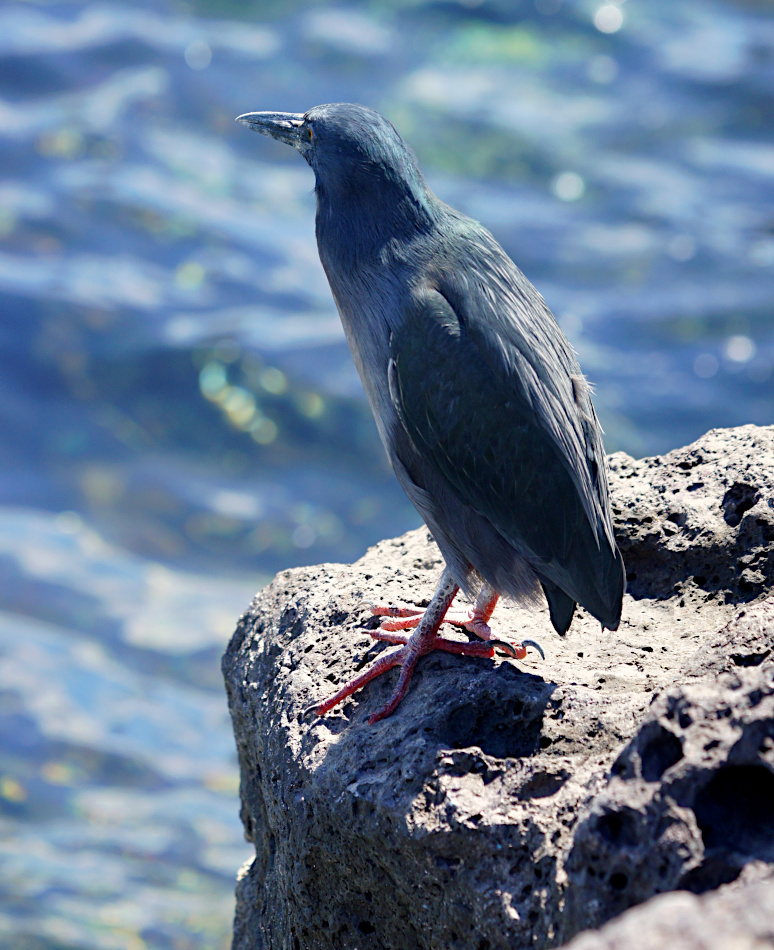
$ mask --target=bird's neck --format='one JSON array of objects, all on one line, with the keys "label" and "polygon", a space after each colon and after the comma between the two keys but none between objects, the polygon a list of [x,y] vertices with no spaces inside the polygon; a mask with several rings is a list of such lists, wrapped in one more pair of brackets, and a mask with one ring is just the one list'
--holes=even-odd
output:
[{"label": "bird's neck", "polygon": [[316,184],[317,201],[316,232],[321,258],[328,274],[333,269],[340,273],[377,266],[434,226],[437,201],[422,180],[385,180],[357,182],[350,179],[335,186]]}]

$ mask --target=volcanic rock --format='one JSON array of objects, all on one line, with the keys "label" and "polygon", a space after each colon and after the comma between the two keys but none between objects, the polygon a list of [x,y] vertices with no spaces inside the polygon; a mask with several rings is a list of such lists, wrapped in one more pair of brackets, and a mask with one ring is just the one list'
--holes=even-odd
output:
[{"label": "volcanic rock", "polygon": [[699,898],[685,891],[656,896],[640,907],[630,910],[598,931],[584,933],[566,945],[567,950],[763,950],[774,946],[774,880],[722,887]]},{"label": "volcanic rock", "polygon": [[[370,638],[368,602],[427,604],[443,563],[425,528],[377,545],[354,565],[326,565],[283,572],[257,597],[239,623],[223,662],[241,769],[242,820],[257,853],[238,880],[234,950],[410,950],[414,948],[549,948],[563,943],[668,890],[701,895],[734,881],[732,888],[774,870],[774,578],[774,427],[711,431],[696,443],[661,457],[636,461],[620,453],[609,458],[617,538],[626,562],[628,582],[621,627],[612,634],[581,610],[564,639],[553,635],[546,608],[532,613],[510,604],[499,604],[492,625],[501,639],[538,639],[546,650],[546,660],[472,659],[437,652],[420,661],[405,699],[391,717],[371,727],[365,720],[390,698],[396,673],[385,674],[321,719],[304,712],[389,647]],[[682,895],[678,913],[701,916],[705,898]],[[609,927],[629,926],[625,915]],[[608,929],[597,939],[619,939]]]}]

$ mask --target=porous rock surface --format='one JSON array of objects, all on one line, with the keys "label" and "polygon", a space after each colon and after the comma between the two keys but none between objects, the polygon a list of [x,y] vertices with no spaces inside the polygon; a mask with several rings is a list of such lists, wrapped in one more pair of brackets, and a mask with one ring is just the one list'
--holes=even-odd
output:
[{"label": "porous rock surface", "polygon": [[476,660],[437,652],[419,661],[407,695],[393,716],[371,727],[365,719],[389,699],[397,673],[385,674],[322,719],[303,712],[389,647],[370,638],[367,601],[427,603],[443,564],[424,528],[376,546],[354,565],[328,565],[283,572],[256,598],[240,621],[223,662],[241,769],[242,819],[257,856],[239,875],[234,950],[370,950],[542,948],[559,946],[640,903],[636,925],[624,915],[577,947],[644,947],[666,920],[705,915],[704,902],[750,887],[755,900],[770,900],[771,886],[756,881],[774,869],[774,457],[774,427],[716,430],[663,457],[636,461],[620,453],[609,458],[616,531],[627,567],[628,587],[620,629],[611,634],[580,610],[565,638],[554,635],[545,609],[530,613],[510,604],[498,604],[492,623],[500,638],[539,640],[547,658]]},{"label": "porous rock surface", "polygon": [[657,896],[643,906],[630,910],[598,931],[584,933],[566,945],[567,950],[765,950],[774,946],[774,879],[734,887],[724,887],[699,897],[683,891]]}]

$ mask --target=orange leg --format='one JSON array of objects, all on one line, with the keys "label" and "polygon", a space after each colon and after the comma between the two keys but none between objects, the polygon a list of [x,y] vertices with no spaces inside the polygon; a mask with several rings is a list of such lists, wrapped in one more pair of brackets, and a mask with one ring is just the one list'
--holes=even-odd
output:
[{"label": "orange leg", "polygon": [[387,716],[396,708],[405,694],[413,671],[420,656],[425,655],[436,648],[437,631],[458,590],[449,571],[445,569],[438,587],[416,630],[399,649],[379,658],[371,667],[349,682],[334,695],[313,707],[316,714],[321,716],[371,680],[395,666],[401,665],[401,671],[396,689],[387,705],[369,718],[369,723],[374,723]]},{"label": "orange leg", "polygon": [[417,627],[410,636],[396,634],[385,625],[370,633],[374,638],[395,644],[400,644],[400,648],[377,659],[370,668],[348,682],[336,694],[310,708],[321,717],[340,702],[386,671],[396,666],[401,667],[398,683],[389,702],[367,720],[372,724],[390,715],[398,705],[404,696],[418,659],[436,649],[460,655],[492,658],[496,646],[514,659],[524,659],[527,645],[535,646],[542,655],[540,647],[532,641],[526,641],[518,646],[492,639],[488,622],[498,597],[489,587],[486,598],[479,597],[474,609],[462,624],[488,643],[468,643],[445,639],[437,634],[444,620],[449,620],[448,611],[459,589],[446,568],[427,610],[414,612],[412,608],[379,608],[376,613],[389,612],[389,616],[400,616],[409,620],[397,629]]},{"label": "orange leg", "polygon": [[[442,622],[450,623],[462,627],[483,640],[490,640],[492,636],[489,622],[500,595],[486,583],[482,588],[473,608],[467,611],[448,611]],[[411,607],[371,605],[370,609],[373,614],[387,618],[400,618],[383,620],[379,629],[385,631],[395,631],[416,627],[422,618],[423,610]]]}]

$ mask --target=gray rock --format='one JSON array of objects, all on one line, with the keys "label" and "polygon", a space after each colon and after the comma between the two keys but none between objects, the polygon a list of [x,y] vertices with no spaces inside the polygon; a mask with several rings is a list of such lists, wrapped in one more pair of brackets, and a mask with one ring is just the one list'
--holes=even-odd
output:
[{"label": "gray rock", "polygon": [[763,950],[774,947],[774,880],[770,880],[723,888],[699,898],[683,891],[653,898],[643,906],[629,911],[597,932],[583,934],[566,945],[567,950]]},{"label": "gray rock", "polygon": [[612,498],[618,539],[627,569],[627,590],[634,598],[665,598],[678,593],[709,593],[735,603],[753,600],[772,587],[774,560],[770,554],[774,537],[774,507],[772,503],[772,429],[746,426],[728,430],[713,430],[692,445],[671,452],[667,456],[634,460],[620,452],[610,457]]},{"label": "gray rock", "polygon": [[565,936],[593,926],[658,893],[677,889],[701,893],[737,879],[747,865],[757,862],[774,867],[774,665],[755,670],[745,669],[666,690],[656,698],[634,736],[613,763],[603,788],[582,808],[564,868],[569,878],[562,926]]},{"label": "gray rock", "polygon": [[683,888],[699,894],[774,863],[774,599],[766,600],[774,572],[774,427],[710,432],[696,443],[658,459],[611,458],[611,484],[619,539],[630,577],[621,628],[610,634],[581,610],[565,638],[554,637],[545,609],[531,614],[513,605],[499,604],[492,623],[503,638],[541,640],[547,661],[473,660],[439,653],[421,660],[404,701],[393,716],[373,727],[364,720],[387,701],[396,673],[382,676],[321,720],[303,716],[307,706],[329,694],[387,647],[369,637],[367,601],[427,603],[442,565],[425,529],[379,544],[354,565],[325,565],[282,573],[251,603],[223,659],[241,769],[242,819],[257,854],[238,882],[234,948],[278,950],[456,948],[479,950],[556,946],[662,891]]}]

